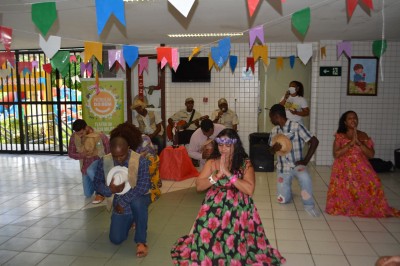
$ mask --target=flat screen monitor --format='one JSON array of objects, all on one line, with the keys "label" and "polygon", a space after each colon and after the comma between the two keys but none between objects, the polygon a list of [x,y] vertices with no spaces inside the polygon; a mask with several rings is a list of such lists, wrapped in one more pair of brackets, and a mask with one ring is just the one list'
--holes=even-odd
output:
[{"label": "flat screen monitor", "polygon": [[180,63],[178,67],[176,73],[172,68],[172,82],[211,82],[211,74],[208,68],[208,57],[194,57],[189,61],[187,57],[180,57]]}]

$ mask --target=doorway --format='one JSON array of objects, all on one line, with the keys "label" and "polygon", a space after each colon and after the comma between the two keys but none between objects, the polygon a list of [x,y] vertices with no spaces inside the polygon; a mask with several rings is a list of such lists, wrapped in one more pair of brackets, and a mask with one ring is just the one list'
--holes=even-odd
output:
[{"label": "doorway", "polygon": [[[260,99],[258,117],[258,132],[271,132],[273,126],[269,118],[269,108],[273,105],[280,102],[281,99],[287,90],[291,81],[296,80],[301,82],[304,87],[304,98],[306,99],[310,109],[311,109],[310,101],[311,97],[311,80],[312,68],[311,63],[304,65],[299,58],[295,59],[294,67],[290,68],[290,58],[283,58],[283,69],[277,70],[277,58],[271,58],[269,66],[264,66],[264,64],[259,64],[260,94]],[[310,127],[310,117],[303,117],[304,125],[309,129]]]}]

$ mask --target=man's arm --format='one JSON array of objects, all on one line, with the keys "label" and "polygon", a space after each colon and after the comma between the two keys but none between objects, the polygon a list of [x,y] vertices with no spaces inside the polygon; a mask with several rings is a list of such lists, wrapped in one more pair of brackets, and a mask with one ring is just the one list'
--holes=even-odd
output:
[{"label": "man's arm", "polygon": [[197,160],[201,160],[202,158],[202,153],[200,153],[199,147],[201,147],[196,139],[196,132],[198,131],[195,131],[195,132],[192,136],[190,140],[190,142],[187,149],[189,156],[190,157]]},{"label": "man's arm", "polygon": [[317,148],[319,144],[319,140],[314,136],[312,136],[310,140],[307,143],[309,144],[309,148],[307,153],[304,159],[298,162],[296,162],[296,165],[300,165],[299,164],[303,165],[307,165],[311,159]]}]

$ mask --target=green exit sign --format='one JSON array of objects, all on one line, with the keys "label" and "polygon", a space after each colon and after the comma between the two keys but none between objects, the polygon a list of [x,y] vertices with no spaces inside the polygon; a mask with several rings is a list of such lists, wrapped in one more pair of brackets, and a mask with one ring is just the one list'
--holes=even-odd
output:
[{"label": "green exit sign", "polygon": [[342,68],[343,67],[320,67],[320,76],[341,76]]}]

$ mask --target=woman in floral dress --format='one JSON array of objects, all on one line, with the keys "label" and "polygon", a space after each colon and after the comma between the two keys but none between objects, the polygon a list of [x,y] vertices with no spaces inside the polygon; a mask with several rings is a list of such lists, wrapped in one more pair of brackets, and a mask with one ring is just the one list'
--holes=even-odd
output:
[{"label": "woman in floral dress", "polygon": [[193,227],[193,232],[178,239],[171,251],[171,255],[174,265],[282,265],[286,260],[280,255],[279,251],[270,245],[251,195],[253,194],[255,185],[255,173],[250,161],[244,150],[237,132],[231,129],[225,129],[216,137],[214,145],[214,151],[196,181],[197,191],[208,190]]},{"label": "woman in floral dress", "polygon": [[381,217],[400,216],[400,211],[390,207],[385,198],[381,183],[379,178],[367,159],[373,158],[375,153],[372,141],[365,132],[357,130],[358,122],[357,114],[353,111],[346,111],[339,120],[339,127],[335,136],[335,141],[333,147],[333,152],[335,159],[332,167],[331,178],[327,194],[326,213],[333,215],[355,216],[366,217]]}]

